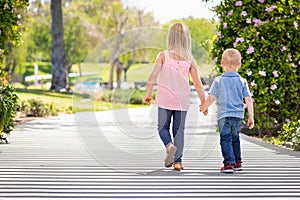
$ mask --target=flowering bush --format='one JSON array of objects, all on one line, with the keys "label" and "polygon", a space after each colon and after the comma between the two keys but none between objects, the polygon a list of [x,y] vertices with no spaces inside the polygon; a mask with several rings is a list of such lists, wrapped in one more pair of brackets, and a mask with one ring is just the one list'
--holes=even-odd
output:
[{"label": "flowering bush", "polygon": [[7,46],[8,41],[14,45],[15,45],[19,43],[21,33],[21,20],[22,16],[19,12],[23,10],[29,5],[29,1],[27,0],[1,0],[0,5],[0,57],[0,61],[2,60],[3,56],[9,54]]},{"label": "flowering bush", "polygon": [[300,1],[292,0],[223,0],[220,5],[216,6],[214,9],[219,19],[218,30],[211,53],[213,59],[217,66],[216,72],[221,73],[220,61],[223,51],[227,48],[236,48],[242,53],[242,67],[239,72],[243,77],[247,78],[254,101],[256,126],[259,128],[268,128],[279,123],[281,124],[287,121],[292,120],[299,119],[300,115],[300,84],[299,86],[300,76],[300,36],[299,32],[300,18]]}]

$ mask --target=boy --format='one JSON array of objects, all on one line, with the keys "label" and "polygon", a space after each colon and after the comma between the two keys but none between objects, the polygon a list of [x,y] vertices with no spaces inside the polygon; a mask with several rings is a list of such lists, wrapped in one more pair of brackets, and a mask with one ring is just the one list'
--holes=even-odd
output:
[{"label": "boy", "polygon": [[254,127],[253,108],[253,104],[246,79],[242,78],[237,72],[241,65],[241,55],[239,51],[235,49],[226,49],[222,56],[221,66],[225,72],[220,77],[216,77],[209,91],[209,95],[205,101],[200,107],[200,111],[204,113],[216,98],[217,100],[217,105],[218,113],[217,117],[218,121],[218,129],[220,133],[220,142],[222,153],[224,166],[221,168],[221,172],[226,173],[232,173],[236,170],[242,170],[242,164],[239,133],[242,125],[242,120],[244,117],[244,107],[243,98],[245,99],[246,105],[249,113],[247,123],[250,129]]}]

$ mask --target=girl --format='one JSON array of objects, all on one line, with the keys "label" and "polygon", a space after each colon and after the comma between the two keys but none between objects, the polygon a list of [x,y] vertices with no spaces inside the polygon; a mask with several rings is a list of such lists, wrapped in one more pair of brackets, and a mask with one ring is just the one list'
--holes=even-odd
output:
[{"label": "girl", "polygon": [[[175,170],[183,170],[182,158],[184,143],[184,132],[186,115],[190,104],[190,96],[189,73],[191,74],[192,80],[201,102],[204,102],[204,90],[201,80],[199,79],[197,67],[191,52],[191,37],[188,27],[181,23],[176,23],[170,26],[167,38],[167,50],[159,53],[156,59],[154,67],[148,79],[144,101],[149,104],[152,99],[152,91],[157,79],[157,91],[155,100],[155,104],[158,105],[158,130],[160,137],[166,148],[166,152],[167,154],[164,163],[166,167],[170,167],[173,165]],[[173,140],[169,132],[171,120],[173,120],[173,125],[172,130],[173,136]]]}]

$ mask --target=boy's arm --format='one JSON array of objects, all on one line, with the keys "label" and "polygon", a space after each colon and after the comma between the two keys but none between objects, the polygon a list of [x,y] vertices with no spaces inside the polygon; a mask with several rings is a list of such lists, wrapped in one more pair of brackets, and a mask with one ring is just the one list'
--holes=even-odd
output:
[{"label": "boy's arm", "polygon": [[246,105],[248,110],[248,117],[247,124],[251,130],[254,126],[254,113],[253,104],[252,100],[250,96],[249,96],[245,98]]},{"label": "boy's arm", "polygon": [[200,105],[200,112],[206,112],[208,108],[214,101],[216,97],[214,95],[210,94],[208,96],[202,105]]},{"label": "boy's arm", "polygon": [[164,54],[161,52],[157,57],[152,71],[148,78],[146,89],[146,93],[144,97],[144,102],[146,103],[150,103],[152,99],[152,92],[154,85],[155,84],[160,71],[161,71],[162,66],[164,61]]}]

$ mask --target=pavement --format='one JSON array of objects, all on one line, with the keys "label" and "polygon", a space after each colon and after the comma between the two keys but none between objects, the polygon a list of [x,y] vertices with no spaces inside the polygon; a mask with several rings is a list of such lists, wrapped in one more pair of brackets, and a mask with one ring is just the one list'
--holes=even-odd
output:
[{"label": "pavement", "polygon": [[216,131],[216,112],[215,107],[210,107],[209,116],[204,116],[198,112],[198,104],[192,104],[187,116],[185,135],[185,147],[183,159],[184,170],[179,172],[163,166],[163,160],[165,156],[165,149],[157,134],[157,108],[153,106],[142,108],[125,108],[117,110],[100,112],[88,112],[34,120],[17,126],[11,134],[10,139],[11,144],[0,144],[0,199],[64,199],[68,198],[85,199],[93,198],[118,199],[129,199],[133,198],[144,199],[152,198],[161,199],[169,198],[176,199],[190,198],[205,199],[300,199],[300,153],[271,145],[245,135],[241,134],[241,142],[243,162],[243,170],[232,174],[219,173],[222,162],[218,133]]}]

